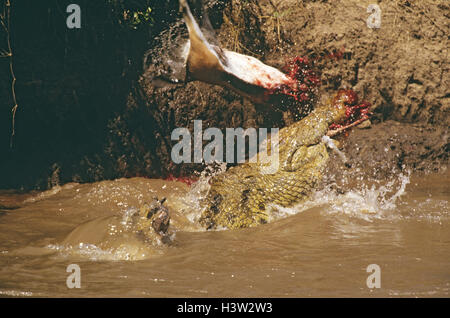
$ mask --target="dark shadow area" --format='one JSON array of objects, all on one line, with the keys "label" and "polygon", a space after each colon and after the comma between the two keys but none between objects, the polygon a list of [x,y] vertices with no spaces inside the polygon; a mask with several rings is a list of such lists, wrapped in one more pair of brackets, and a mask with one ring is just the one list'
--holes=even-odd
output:
[{"label": "dark shadow area", "polygon": [[[82,29],[69,29],[66,25],[66,7],[74,1],[11,1],[11,28],[10,33],[13,55],[13,65],[16,78],[16,93],[19,106],[15,118],[15,135],[11,142],[11,108],[13,104],[11,93],[11,76],[9,70],[9,58],[0,59],[0,78],[1,106],[0,113],[0,188],[43,187],[51,186],[52,182],[87,181],[119,177],[115,167],[111,166],[105,156],[109,121],[123,112],[129,95],[142,72],[142,61],[145,51],[151,47],[153,38],[177,17],[178,1],[130,1],[126,5],[118,1],[80,1]],[[120,16],[125,10],[143,10],[150,6],[152,21],[147,24],[142,23],[135,28]],[[4,49],[5,32],[1,32],[0,43]]]}]

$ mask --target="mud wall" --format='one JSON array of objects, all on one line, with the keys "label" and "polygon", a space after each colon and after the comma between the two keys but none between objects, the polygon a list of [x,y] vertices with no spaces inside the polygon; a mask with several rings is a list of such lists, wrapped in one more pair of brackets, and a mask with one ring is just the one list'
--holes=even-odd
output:
[{"label": "mud wall", "polygon": [[[265,44],[269,50],[265,57],[266,61],[275,65],[282,65],[284,57],[295,55],[313,57],[321,57],[319,64],[322,71],[323,89],[326,93],[344,86],[352,87],[365,99],[371,102],[379,120],[384,120],[389,118],[405,122],[414,122],[429,123],[448,126],[450,122],[449,110],[450,102],[449,88],[450,84],[448,48],[449,20],[450,4],[446,1],[294,1],[261,0],[256,2],[256,11],[260,18]],[[368,4],[376,3],[380,7],[381,28],[368,28],[367,20],[371,13],[367,13]]]}]

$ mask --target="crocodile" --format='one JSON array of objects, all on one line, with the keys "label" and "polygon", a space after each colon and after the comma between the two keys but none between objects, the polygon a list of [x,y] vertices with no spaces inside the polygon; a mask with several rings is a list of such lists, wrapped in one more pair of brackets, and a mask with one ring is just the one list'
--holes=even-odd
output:
[{"label": "crocodile", "polygon": [[[254,162],[249,162],[232,167],[223,173],[211,178],[209,192],[204,201],[205,207],[202,212],[199,222],[204,227],[208,229],[226,228],[233,229],[251,227],[269,222],[269,218],[268,207],[273,204],[283,207],[290,207],[307,199],[320,182],[329,159],[328,148],[336,148],[327,134],[331,125],[342,123],[347,119],[352,107],[356,107],[355,94],[350,90],[340,90],[334,97],[324,104],[315,108],[311,113],[301,120],[281,129],[278,133],[278,170],[272,173],[265,173],[264,171],[270,163],[259,159]],[[270,143],[266,148],[270,149]]]},{"label": "crocodile", "polygon": [[[211,177],[208,193],[200,202],[202,209],[197,223],[206,230],[223,229],[235,229],[252,227],[269,222],[273,206],[290,207],[305,201],[319,185],[329,161],[328,149],[338,149],[329,137],[341,129],[333,130],[336,124],[345,123],[357,108],[361,108],[352,90],[340,90],[331,100],[318,107],[301,120],[279,130],[277,139],[273,135],[269,139],[278,140],[276,144],[266,140],[268,150],[278,149],[278,156],[269,156],[278,159],[277,169],[272,169],[273,162],[260,159],[265,157],[257,153],[257,160],[237,165],[220,174]],[[166,199],[154,198],[150,203],[145,204],[138,209],[131,209],[124,214],[101,217],[82,224],[72,231],[63,242],[63,245],[71,247],[95,247],[111,252],[117,259],[143,259],[160,252],[160,246],[170,246],[173,242],[173,234],[179,229],[180,223],[176,221],[172,229],[171,216],[177,214],[169,212],[169,207],[165,206]],[[172,208],[179,209],[178,205],[173,202]]]}]

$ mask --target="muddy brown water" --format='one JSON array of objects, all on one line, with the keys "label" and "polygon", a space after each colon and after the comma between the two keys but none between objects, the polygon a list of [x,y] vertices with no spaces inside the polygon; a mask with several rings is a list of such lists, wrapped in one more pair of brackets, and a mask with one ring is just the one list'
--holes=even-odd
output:
[{"label": "muddy brown water", "polygon": [[[363,296],[420,297],[448,297],[450,289],[450,223],[449,190],[450,172],[438,174],[394,176],[392,180],[350,188],[347,193],[339,194],[326,190],[318,191],[308,203],[291,209],[279,209],[278,217],[268,224],[254,228],[234,231],[204,231],[194,223],[199,211],[197,197],[206,184],[191,189],[180,183],[139,178],[108,181],[90,184],[70,184],[40,193],[19,194],[12,191],[0,191],[0,296],[69,297],[353,297]],[[154,196],[167,196],[172,215],[172,223],[175,233],[171,246],[148,246],[131,238],[127,233],[120,237],[118,245],[102,245],[102,241],[108,241],[108,222],[114,214],[118,220]],[[75,263],[81,268],[81,289],[69,289],[66,284],[67,266]],[[370,274],[366,270],[371,263],[380,266],[381,289],[369,289],[365,282]],[[77,240],[67,237],[75,229],[83,229]]]}]

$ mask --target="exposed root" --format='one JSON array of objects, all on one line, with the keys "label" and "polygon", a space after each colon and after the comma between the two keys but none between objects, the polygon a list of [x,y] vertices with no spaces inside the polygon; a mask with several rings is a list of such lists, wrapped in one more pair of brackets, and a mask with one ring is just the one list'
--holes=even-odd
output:
[{"label": "exposed root", "polygon": [[13,148],[13,139],[15,135],[15,121],[16,113],[18,108],[18,104],[15,89],[15,85],[17,80],[15,76],[13,65],[13,56],[11,44],[10,30],[11,30],[10,24],[11,16],[11,5],[10,0],[6,0],[4,5],[3,11],[0,15],[0,23],[5,31],[7,35],[6,39],[7,41],[8,51],[2,51],[0,57],[9,58],[9,63],[10,73],[12,78],[11,87],[12,98],[14,104],[11,110],[12,114],[12,127],[10,141],[10,147]]}]

